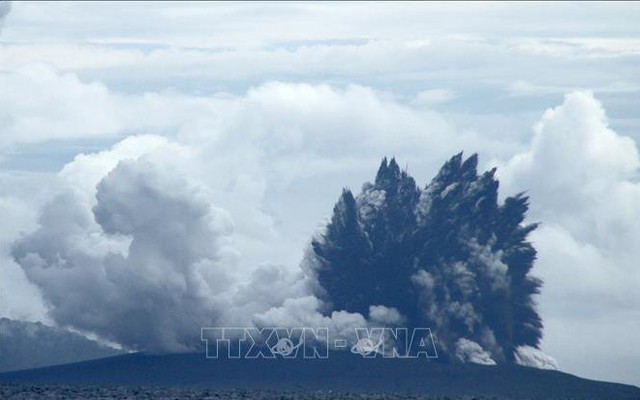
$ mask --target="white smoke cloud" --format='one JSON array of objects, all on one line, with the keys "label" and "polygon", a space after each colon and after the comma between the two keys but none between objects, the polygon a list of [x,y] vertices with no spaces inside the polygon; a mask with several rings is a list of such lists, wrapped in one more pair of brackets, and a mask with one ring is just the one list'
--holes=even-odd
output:
[{"label": "white smoke cloud", "polygon": [[554,358],[535,348],[530,346],[518,346],[514,354],[517,363],[525,366],[543,369],[547,369],[558,370],[558,363]]},{"label": "white smoke cloud", "polygon": [[98,183],[123,160],[132,159],[137,159],[143,156],[149,157],[153,154],[171,154],[174,159],[189,149],[174,142],[170,142],[167,138],[155,135],[139,135],[128,137],[106,150],[88,154],[81,153],[75,156],[72,162],[65,165],[58,175],[68,184],[79,190],[86,198],[88,202],[94,203]]},{"label": "white smoke cloud", "polygon": [[486,245],[482,246],[475,240],[468,244],[472,250],[473,257],[479,261],[479,266],[491,280],[491,289],[495,291],[508,288],[509,284],[508,270],[508,266],[502,261],[503,253],[502,251],[494,251],[491,247],[492,243],[491,241]]},{"label": "white smoke cloud", "polygon": [[329,337],[333,339],[337,338],[346,340],[351,344],[355,343],[355,327],[367,327],[367,321],[365,317],[358,313],[351,313],[344,311],[334,311],[328,316],[323,315],[320,311],[323,307],[321,301],[311,294],[303,297],[292,298],[286,299],[280,307],[274,307],[263,313],[255,316],[254,320],[258,326],[313,327],[327,328],[329,333]]},{"label": "white smoke cloud", "polygon": [[[375,336],[375,341],[384,339],[379,336],[384,331],[377,329],[388,326],[401,326],[405,319],[396,309],[383,306],[370,306],[368,318],[358,313],[353,313],[341,310],[333,311],[327,316],[321,312],[326,306],[314,295],[307,295],[302,297],[288,298],[278,307],[274,307],[263,313],[254,315],[254,323],[258,326],[313,327],[327,328],[330,340],[329,346],[334,346],[333,340],[338,339],[344,340],[350,345],[354,345],[359,339],[354,328],[371,328],[370,335]],[[388,345],[394,341],[389,337],[384,337]]]},{"label": "white smoke cloud", "polygon": [[412,283],[413,283],[420,287],[427,292],[432,292],[435,286],[435,279],[432,274],[426,271],[421,269],[416,272],[411,278]]},{"label": "white smoke cloud", "polygon": [[380,326],[391,325],[400,325],[406,320],[396,308],[383,306],[379,305],[373,305],[369,307],[369,317],[372,322]]},{"label": "white smoke cloud", "polygon": [[467,362],[484,365],[496,365],[496,362],[492,359],[490,354],[486,351],[476,342],[461,337],[455,344],[455,357],[462,362]]}]

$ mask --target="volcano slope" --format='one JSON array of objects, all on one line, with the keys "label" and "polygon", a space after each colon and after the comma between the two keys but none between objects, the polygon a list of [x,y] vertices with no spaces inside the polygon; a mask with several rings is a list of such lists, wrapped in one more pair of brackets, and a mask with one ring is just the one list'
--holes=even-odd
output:
[{"label": "volcano slope", "polygon": [[442,396],[477,396],[515,399],[640,399],[640,387],[583,379],[566,373],[507,364],[490,366],[472,364],[431,362],[423,358],[411,359],[364,358],[346,351],[330,352],[328,359],[224,359],[208,359],[202,354],[149,355],[137,353],[66,365],[13,372],[0,374],[2,385],[31,385],[36,388],[40,385],[74,385],[97,388],[107,386],[185,387],[215,390],[248,389],[255,391],[298,392],[300,396],[312,398],[316,391],[332,391],[335,397],[340,393],[365,393]]}]

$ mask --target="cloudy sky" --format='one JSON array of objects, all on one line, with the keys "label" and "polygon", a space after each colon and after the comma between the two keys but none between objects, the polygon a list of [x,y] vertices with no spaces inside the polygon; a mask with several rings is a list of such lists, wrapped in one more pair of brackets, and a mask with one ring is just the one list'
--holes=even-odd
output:
[{"label": "cloudy sky", "polygon": [[[373,177],[382,156],[394,156],[424,186],[444,161],[457,152],[479,153],[481,168],[498,167],[502,197],[526,190],[531,197],[530,221],[543,222],[531,238],[540,254],[534,272],[546,282],[538,302],[546,326],[542,349],[557,360],[562,370],[586,377],[639,384],[640,350],[636,336],[640,329],[640,155],[640,4],[634,3],[186,3],[71,3],[2,2],[0,49],[0,220],[2,304],[0,316],[69,326],[132,346],[148,340],[160,348],[172,348],[186,332],[179,329],[149,339],[127,325],[137,313],[111,313],[146,300],[158,303],[159,313],[147,313],[134,320],[140,325],[192,327],[200,313],[214,312],[217,320],[240,323],[244,315],[284,313],[273,293],[298,299],[299,310],[316,308],[295,283],[306,244],[330,212],[343,187],[358,188]],[[214,310],[199,309],[214,303]]]}]

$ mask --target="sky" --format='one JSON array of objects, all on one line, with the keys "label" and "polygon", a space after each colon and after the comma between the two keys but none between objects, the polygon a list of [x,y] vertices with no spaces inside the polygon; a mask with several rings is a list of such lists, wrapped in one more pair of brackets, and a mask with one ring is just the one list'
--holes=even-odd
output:
[{"label": "sky", "polygon": [[[148,339],[160,347],[172,347],[185,331],[144,339],[125,329],[127,320],[100,307],[109,302],[124,310],[151,294],[160,306],[174,307],[178,317],[149,313],[138,324],[190,327],[203,304],[214,304],[217,321],[242,322],[245,315],[286,315],[287,307],[276,307],[282,296],[294,298],[286,305],[313,312],[317,306],[294,282],[310,238],[327,219],[344,186],[357,191],[364,182],[372,179],[382,156],[395,156],[423,187],[451,155],[479,153],[480,170],[497,166],[502,198],[525,190],[532,200],[529,221],[543,223],[531,237],[539,256],[533,271],[546,282],[538,301],[545,328],[542,351],[556,359],[561,370],[585,377],[640,385],[640,350],[635,333],[640,331],[640,247],[636,246],[640,231],[640,24],[640,4],[609,2],[533,3],[303,2],[208,3],[204,2],[2,2],[0,48],[0,249],[2,296],[1,317],[69,326],[132,345]],[[214,266],[234,266],[207,278],[202,259]],[[194,293],[189,304],[176,303],[186,293]],[[157,294],[160,287],[176,295]]]}]

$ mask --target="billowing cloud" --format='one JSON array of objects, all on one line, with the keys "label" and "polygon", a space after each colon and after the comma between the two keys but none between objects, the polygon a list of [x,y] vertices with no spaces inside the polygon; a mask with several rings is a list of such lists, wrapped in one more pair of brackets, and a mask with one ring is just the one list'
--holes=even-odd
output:
[{"label": "billowing cloud", "polygon": [[516,350],[515,354],[516,362],[521,365],[543,369],[550,369],[557,370],[558,366],[557,362],[554,358],[531,346],[519,346]]},{"label": "billowing cloud", "polygon": [[367,327],[367,322],[366,317],[359,313],[353,313],[345,311],[335,311],[327,316],[320,312],[323,307],[322,302],[316,297],[312,295],[308,296],[286,299],[280,307],[275,307],[270,309],[264,313],[256,316],[255,321],[258,326],[289,326],[293,327],[298,326],[328,329],[330,338],[344,338],[355,344],[355,327]]},{"label": "billowing cloud", "polygon": [[462,338],[456,342],[455,355],[458,360],[462,362],[468,362],[485,365],[496,365],[496,362],[492,359],[490,354],[483,349],[477,342]]},{"label": "billowing cloud", "polygon": [[99,183],[93,214],[83,199],[72,190],[57,196],[42,210],[38,230],[18,241],[14,247],[13,254],[31,280],[39,286],[45,299],[51,306],[51,316],[58,324],[92,332],[127,346],[155,350],[185,350],[194,345],[188,341],[200,327],[216,319],[221,314],[215,297],[226,285],[233,271],[235,252],[229,247],[228,238],[234,228],[227,212],[212,207],[203,191],[170,174],[160,173],[155,165],[140,160],[122,162]]},{"label": "billowing cloud", "polygon": [[[157,136],[129,137],[106,151],[77,157],[59,173],[60,184],[52,198],[41,208],[36,229],[14,242],[12,255],[30,281],[38,287],[49,310],[49,316],[58,325],[92,333],[131,349],[141,349],[157,352],[194,350],[200,346],[200,328],[210,326],[297,326],[328,327],[337,335],[353,335],[355,326],[367,326],[366,318],[360,314],[339,312],[328,318],[321,314],[322,302],[311,294],[310,284],[299,270],[265,262],[254,264],[242,253],[252,249],[236,235],[233,218],[228,211],[215,206],[214,196],[208,187],[184,176],[189,167],[180,156],[180,152],[186,158],[192,154],[182,146]],[[371,311],[373,321],[397,321],[400,317],[396,310],[378,307]],[[177,156],[178,163],[163,163],[168,153]]]},{"label": "billowing cloud", "polygon": [[[640,226],[637,222],[640,214],[640,159],[635,141],[612,130],[602,104],[589,92],[575,92],[567,95],[562,105],[546,111],[536,127],[529,149],[512,157],[508,163],[498,170],[508,190],[527,190],[532,199],[530,220],[542,221],[542,226],[531,236],[537,248],[540,275],[546,282],[544,294],[540,299],[543,317],[549,326],[542,348],[554,354],[563,368],[587,374],[589,370],[567,345],[579,337],[592,344],[589,348],[590,357],[606,359],[611,352],[620,351],[640,359],[629,333],[640,330],[638,309],[640,277],[637,261],[640,257],[637,241],[640,236]],[[600,374],[604,378],[620,381],[623,371]],[[625,320],[628,327],[616,330],[611,326]],[[523,353],[519,356],[524,360],[536,357]],[[591,328],[585,333],[585,320],[590,321]]]},{"label": "billowing cloud", "polygon": [[[634,140],[618,134],[609,128],[608,121],[602,106],[589,92],[575,92],[566,96],[564,105],[548,110],[534,128],[535,133],[530,150],[516,155],[510,160],[501,176],[507,185],[527,188],[538,195],[539,199],[533,206],[532,210],[548,221],[568,217],[560,222],[566,225],[578,222],[572,212],[559,212],[574,210],[576,206],[597,207],[602,195],[606,195],[620,183],[636,177],[640,161]],[[598,232],[592,226],[574,227],[584,231]]]}]

